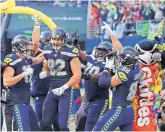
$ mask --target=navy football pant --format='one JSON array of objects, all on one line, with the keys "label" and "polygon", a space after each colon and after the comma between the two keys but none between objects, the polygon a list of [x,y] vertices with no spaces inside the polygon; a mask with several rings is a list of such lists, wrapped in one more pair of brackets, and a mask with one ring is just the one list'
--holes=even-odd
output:
[{"label": "navy football pant", "polygon": [[5,110],[4,111],[5,115],[5,119],[6,123],[7,131],[12,131],[12,125],[13,127],[13,131],[17,131],[17,127],[15,119],[13,122],[14,117],[12,113],[9,105],[7,104],[5,104]]},{"label": "navy football pant", "polygon": [[98,121],[93,129],[93,131],[113,131],[118,127],[119,127],[121,131],[132,131],[132,123],[134,116],[134,112],[132,107],[131,104],[128,108],[117,106],[112,106],[112,108]]},{"label": "navy football pant", "polygon": [[[44,95],[41,95],[33,96],[33,100],[35,109],[35,113],[37,117],[38,122],[40,122],[42,119],[42,110],[43,106],[46,96],[47,95],[42,94]],[[58,131],[59,129],[57,119],[58,119],[58,115],[54,117],[55,119],[53,123],[53,126],[54,130]],[[49,129],[48,127],[48,130],[52,131],[51,125]]]},{"label": "navy football pant", "polygon": [[87,112],[87,118],[85,127],[85,131],[92,131],[92,130],[100,117],[101,117],[107,112],[109,107],[108,105],[109,103],[108,104],[108,99],[101,99],[97,100],[91,103],[91,105],[84,110]]},{"label": "navy football pant", "polygon": [[69,130],[68,124],[69,122],[70,117],[72,113],[73,97],[73,90],[70,88],[69,88],[60,96],[55,95],[51,90],[49,93],[48,93],[43,106],[42,119],[39,124],[42,131],[47,131],[47,128],[50,127],[54,120],[54,118],[58,112],[58,124],[61,131],[65,131]]},{"label": "navy football pant", "polygon": [[16,120],[17,126],[19,131],[39,131],[39,129],[37,119],[35,114],[34,111],[30,105],[21,104],[17,104],[13,106],[10,106],[11,110],[15,120]]}]

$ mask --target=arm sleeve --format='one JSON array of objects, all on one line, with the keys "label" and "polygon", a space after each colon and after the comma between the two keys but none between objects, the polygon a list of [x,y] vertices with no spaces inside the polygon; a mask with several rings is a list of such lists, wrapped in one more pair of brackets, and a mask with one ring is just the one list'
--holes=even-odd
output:
[{"label": "arm sleeve", "polygon": [[98,83],[99,86],[102,87],[106,88],[110,88],[111,84],[111,76],[110,78],[107,72],[102,72],[100,75]]}]

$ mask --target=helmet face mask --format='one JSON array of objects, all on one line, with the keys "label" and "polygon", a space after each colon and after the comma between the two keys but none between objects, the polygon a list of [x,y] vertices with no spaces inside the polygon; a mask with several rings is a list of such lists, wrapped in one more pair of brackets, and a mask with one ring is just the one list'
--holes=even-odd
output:
[{"label": "helmet face mask", "polygon": [[24,45],[23,47],[22,54],[27,57],[29,58],[33,57],[34,54],[33,45]]},{"label": "helmet face mask", "polygon": [[104,57],[106,56],[107,52],[106,50],[97,48],[95,50],[95,56],[97,60],[104,61]]},{"label": "helmet face mask", "polygon": [[50,40],[44,39],[41,40],[45,45],[50,43],[51,41],[50,42],[51,38]]},{"label": "helmet face mask", "polygon": [[113,47],[112,48],[112,44],[109,42],[103,41],[105,42],[100,43],[95,49],[95,56],[97,60],[104,61],[106,60],[106,58],[110,59],[114,58],[117,54]]}]

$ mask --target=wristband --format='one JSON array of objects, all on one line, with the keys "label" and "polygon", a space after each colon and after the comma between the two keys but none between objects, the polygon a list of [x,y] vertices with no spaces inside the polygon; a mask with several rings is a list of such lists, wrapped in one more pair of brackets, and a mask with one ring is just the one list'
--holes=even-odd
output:
[{"label": "wristband", "polygon": [[40,25],[36,25],[36,23],[34,27],[36,28],[40,28]]},{"label": "wristband", "polygon": [[66,89],[67,89],[70,87],[66,84],[62,86]]}]

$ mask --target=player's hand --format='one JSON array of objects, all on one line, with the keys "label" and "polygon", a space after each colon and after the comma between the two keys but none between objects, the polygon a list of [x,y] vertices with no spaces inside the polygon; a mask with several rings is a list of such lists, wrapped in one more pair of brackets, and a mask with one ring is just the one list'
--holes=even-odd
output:
[{"label": "player's hand", "polygon": [[65,93],[63,92],[70,87],[66,86],[68,85],[64,85],[59,88],[56,88],[51,91],[55,94],[55,95],[60,96]]},{"label": "player's hand", "polygon": [[32,18],[35,24],[35,26],[40,26],[40,20],[41,22],[40,17],[37,13],[37,11],[34,11],[34,16],[33,14]]},{"label": "player's hand", "polygon": [[86,73],[82,73],[82,74],[81,78],[86,80],[90,80],[90,75]]},{"label": "player's hand", "polygon": [[30,66],[28,69],[27,67],[23,73],[24,74],[24,78],[25,78],[32,75],[33,74],[33,70]]},{"label": "player's hand", "polygon": [[113,69],[114,67],[114,58],[110,59],[106,58],[106,63],[104,69],[109,71]]},{"label": "player's hand", "polygon": [[158,62],[161,61],[161,54],[162,53],[157,52],[153,53],[152,58],[153,59]]},{"label": "player's hand", "polygon": [[74,45],[78,44],[79,38],[79,34],[75,32],[73,32],[72,34],[71,32],[72,42]]},{"label": "player's hand", "polygon": [[39,75],[40,79],[44,79],[44,78],[48,77],[48,72],[44,71],[42,71]]},{"label": "player's hand", "polygon": [[103,24],[105,25],[101,26],[101,30],[107,29],[106,30],[108,31],[109,35],[113,35],[114,34],[112,30],[109,25],[105,22],[103,20]]}]

